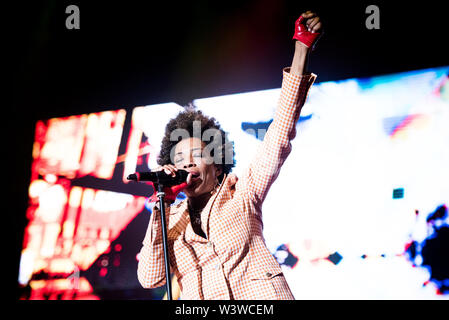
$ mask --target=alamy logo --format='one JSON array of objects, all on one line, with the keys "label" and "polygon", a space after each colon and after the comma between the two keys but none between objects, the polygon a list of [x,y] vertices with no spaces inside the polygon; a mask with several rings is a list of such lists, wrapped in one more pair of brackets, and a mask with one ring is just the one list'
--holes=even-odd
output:
[{"label": "alamy logo", "polygon": [[70,15],[66,18],[65,24],[67,29],[71,30],[72,29],[80,29],[80,11],[78,6],[74,5],[70,5],[66,7],[65,13]]},{"label": "alamy logo", "polygon": [[[216,163],[217,164],[233,164],[233,155],[225,150],[233,150],[226,147],[228,144],[232,143],[228,141],[227,136],[223,137],[222,132],[219,130],[214,128],[210,128],[202,132],[201,127],[201,121],[194,120],[193,123],[193,136],[191,136],[188,130],[179,128],[176,129],[171,132],[170,137],[170,141],[179,141],[190,138],[197,138],[206,144],[202,151],[202,157],[206,164]],[[174,163],[175,147],[173,147],[171,151],[171,157],[172,163]]]},{"label": "alamy logo", "polygon": [[367,14],[371,14],[366,18],[365,22],[365,25],[368,30],[376,29],[380,29],[380,11],[378,6],[374,5],[369,5],[368,7],[367,5],[365,12]]}]

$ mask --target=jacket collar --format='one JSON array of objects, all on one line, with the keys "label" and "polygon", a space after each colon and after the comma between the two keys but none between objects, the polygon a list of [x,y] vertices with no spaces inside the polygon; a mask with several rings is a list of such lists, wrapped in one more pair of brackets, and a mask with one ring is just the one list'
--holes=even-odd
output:
[{"label": "jacket collar", "polygon": [[221,192],[225,184],[229,184],[227,177],[229,177],[225,174],[222,182],[214,194],[213,194],[204,208],[201,215],[202,227],[205,232],[207,239],[205,239],[195,233],[192,227],[188,210],[188,199],[184,200],[170,210],[170,214],[178,215],[182,215],[182,219],[186,219],[186,228],[185,232],[186,238],[202,242],[207,242],[209,238],[209,218],[213,208],[215,201],[221,194]]}]

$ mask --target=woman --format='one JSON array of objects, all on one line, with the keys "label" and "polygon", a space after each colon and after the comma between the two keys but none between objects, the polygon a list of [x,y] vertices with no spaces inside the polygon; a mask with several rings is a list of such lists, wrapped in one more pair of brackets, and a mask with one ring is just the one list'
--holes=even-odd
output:
[{"label": "woman", "polygon": [[[230,172],[234,164],[232,145],[226,141],[225,134],[213,118],[208,118],[198,111],[182,112],[168,123],[158,162],[166,173],[175,176],[179,168],[188,171],[187,186],[183,191],[188,198],[175,206],[167,206],[168,241],[171,267],[177,278],[183,299],[294,299],[280,267],[267,248],[264,240],[261,207],[269,188],[276,178],[283,163],[291,150],[290,140],[296,135],[295,126],[309,89],[317,76],[313,74],[306,74],[305,69],[309,52],[317,40],[322,25],[320,19],[315,13],[308,11],[300,16],[295,25],[295,51],[291,67],[284,69],[281,95],[274,118],[254,159],[240,179]],[[144,288],[154,288],[165,284],[165,274],[159,209],[155,206],[141,250],[138,267],[138,279]],[[212,135],[221,137],[211,150],[203,134],[211,131],[216,132]],[[195,134],[199,129],[201,134]]]}]

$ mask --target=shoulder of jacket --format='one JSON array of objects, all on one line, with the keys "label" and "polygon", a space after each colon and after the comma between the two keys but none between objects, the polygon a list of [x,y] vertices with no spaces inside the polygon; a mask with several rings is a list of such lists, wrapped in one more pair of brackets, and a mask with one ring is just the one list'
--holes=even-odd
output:
[{"label": "shoulder of jacket", "polygon": [[237,175],[233,174],[235,173],[231,173],[229,174],[228,174],[225,181],[225,185],[232,187],[233,186],[237,183],[238,179]]}]

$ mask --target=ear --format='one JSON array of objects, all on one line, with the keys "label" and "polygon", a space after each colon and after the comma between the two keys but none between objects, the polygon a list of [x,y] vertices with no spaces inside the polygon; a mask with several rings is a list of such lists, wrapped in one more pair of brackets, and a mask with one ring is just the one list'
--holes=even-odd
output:
[{"label": "ear", "polygon": [[218,177],[223,173],[223,169],[222,166],[216,165],[215,164],[216,176]]}]

